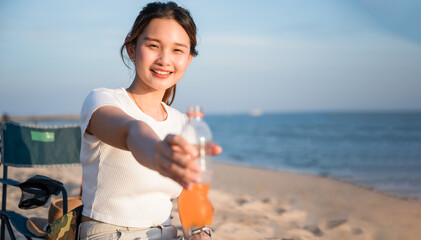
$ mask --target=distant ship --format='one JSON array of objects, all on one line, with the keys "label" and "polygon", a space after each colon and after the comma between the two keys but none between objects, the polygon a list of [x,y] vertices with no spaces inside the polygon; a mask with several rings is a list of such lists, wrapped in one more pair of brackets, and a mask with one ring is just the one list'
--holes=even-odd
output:
[{"label": "distant ship", "polygon": [[261,109],[253,109],[250,111],[250,115],[256,117],[261,116],[263,113]]}]

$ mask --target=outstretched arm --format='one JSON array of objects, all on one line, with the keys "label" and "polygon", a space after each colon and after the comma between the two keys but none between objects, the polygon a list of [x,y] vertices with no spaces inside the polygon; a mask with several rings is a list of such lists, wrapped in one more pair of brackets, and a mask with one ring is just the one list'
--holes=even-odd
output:
[{"label": "outstretched arm", "polygon": [[185,188],[189,188],[198,179],[198,168],[194,160],[198,154],[196,149],[181,137],[176,135],[169,135],[162,142],[149,125],[141,121],[136,120],[117,107],[111,106],[102,106],[93,113],[86,132],[95,136],[102,141],[110,145],[120,149],[130,151],[138,162],[144,166],[158,172],[163,175],[171,178]]}]

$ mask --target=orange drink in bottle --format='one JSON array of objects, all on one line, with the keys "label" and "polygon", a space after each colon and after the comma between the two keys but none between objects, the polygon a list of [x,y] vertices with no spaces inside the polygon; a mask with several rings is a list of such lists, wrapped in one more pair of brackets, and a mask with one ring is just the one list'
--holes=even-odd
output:
[{"label": "orange drink in bottle", "polygon": [[207,197],[208,192],[211,184],[195,184],[191,190],[184,189],[178,199],[178,209],[181,222],[184,227],[189,227],[196,226],[200,228],[206,226],[210,226],[212,222],[213,216],[213,207]]}]

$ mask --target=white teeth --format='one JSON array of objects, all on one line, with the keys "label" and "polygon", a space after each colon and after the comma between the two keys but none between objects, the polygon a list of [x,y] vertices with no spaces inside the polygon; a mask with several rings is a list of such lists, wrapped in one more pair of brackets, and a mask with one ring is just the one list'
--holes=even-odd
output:
[{"label": "white teeth", "polygon": [[164,74],[162,75],[166,74],[164,75],[169,74],[172,72],[161,71],[157,70],[152,70],[155,72],[159,74]]}]

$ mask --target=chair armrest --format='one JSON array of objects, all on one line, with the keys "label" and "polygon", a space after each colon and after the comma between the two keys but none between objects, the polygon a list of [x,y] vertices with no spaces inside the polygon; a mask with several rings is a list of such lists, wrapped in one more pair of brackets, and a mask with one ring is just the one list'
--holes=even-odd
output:
[{"label": "chair armrest", "polygon": [[27,237],[34,238],[44,238],[42,237],[36,236],[27,230],[26,226],[26,222],[28,219],[20,214],[13,211],[0,211],[0,216],[1,214],[2,218],[8,218],[16,230],[22,234]]},{"label": "chair armrest", "polygon": [[14,186],[17,186],[21,183],[12,179],[0,179],[0,183],[1,183]]}]

